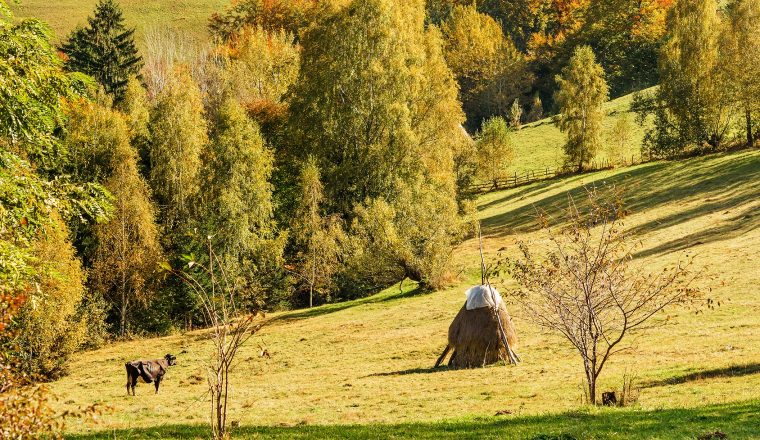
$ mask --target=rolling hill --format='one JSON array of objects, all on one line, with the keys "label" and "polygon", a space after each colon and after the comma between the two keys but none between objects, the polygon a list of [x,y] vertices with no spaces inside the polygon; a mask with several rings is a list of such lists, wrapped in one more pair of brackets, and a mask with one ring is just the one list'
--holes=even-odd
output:
[{"label": "rolling hill", "polygon": [[[722,306],[699,314],[686,310],[671,310],[660,318],[661,325],[630,339],[631,349],[613,358],[602,378],[601,389],[619,388],[624,374],[633,375],[641,388],[639,402],[631,408],[589,408],[581,404],[582,366],[570,346],[556,336],[543,333],[529,321],[517,303],[510,306],[519,335],[522,364],[467,371],[431,368],[445,343],[447,326],[461,305],[465,288],[478,281],[477,243],[472,239],[461,244],[454,253],[460,279],[450,288],[432,293],[419,293],[411,281],[361,300],[269,315],[262,330],[242,352],[240,366],[234,374],[233,404],[229,416],[242,425],[233,438],[378,438],[641,438],[682,439],[720,430],[732,439],[753,438],[760,429],[760,368],[760,302],[756,254],[760,241],[760,151],[753,150],[668,162],[659,162],[554,180],[485,195],[478,200],[488,258],[493,260],[499,247],[513,253],[518,239],[540,249],[544,240],[532,221],[536,207],[558,215],[570,194],[581,196],[584,185],[618,185],[631,212],[625,224],[643,242],[636,261],[653,270],[681,258],[685,250],[697,255],[697,264],[718,278],[701,281]],[[203,438],[207,413],[203,364],[209,346],[201,331],[154,339],[119,342],[102,349],[77,355],[71,365],[71,376],[50,385],[61,409],[75,408],[98,400],[114,408],[95,424],[71,424],[72,438]],[[137,397],[126,397],[124,362],[133,358],[160,356],[168,352],[178,355],[179,365],[171,368],[158,396],[147,385],[138,386]],[[498,284],[506,294],[515,286],[509,279]],[[268,359],[258,356],[264,347],[272,356]]]}]

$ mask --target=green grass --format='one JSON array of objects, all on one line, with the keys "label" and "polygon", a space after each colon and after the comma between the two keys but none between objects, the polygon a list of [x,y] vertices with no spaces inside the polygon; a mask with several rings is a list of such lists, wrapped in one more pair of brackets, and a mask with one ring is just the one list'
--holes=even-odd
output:
[{"label": "green grass", "polygon": [[[760,400],[727,405],[713,405],[689,409],[666,409],[646,411],[636,411],[613,409],[575,411],[561,414],[519,417],[509,415],[433,423],[415,423],[376,425],[343,425],[280,427],[243,427],[233,431],[232,439],[304,439],[375,439],[379,438],[398,439],[523,439],[546,440],[603,439],[693,439],[700,435],[720,431],[731,439],[756,438],[760,430]],[[201,425],[173,425],[153,428],[115,431],[70,437],[74,440],[119,439],[145,440],[178,439],[200,439],[208,437],[208,428]]]},{"label": "green grass", "polygon": [[[563,147],[566,137],[553,122],[550,117],[533,123],[524,125],[521,129],[513,132],[511,138],[515,151],[515,160],[509,168],[509,174],[517,173],[522,174],[528,171],[538,171],[547,168],[551,170],[562,166],[564,159]],[[632,155],[639,157],[645,128],[635,121],[635,114],[630,111],[630,106],[633,98],[631,94],[607,102],[603,107],[606,115],[603,125],[603,148],[596,154],[595,161],[600,162],[613,159],[609,153],[609,135],[617,120],[625,115],[629,118],[631,129],[630,142],[622,152],[629,162]]]},{"label": "green grass", "polygon": [[[212,13],[222,11],[232,0],[119,0],[127,26],[136,28],[136,41],[140,47],[144,48],[143,39],[145,32],[153,28],[166,28],[177,32],[199,42],[207,41],[207,23]],[[65,38],[71,30],[81,25],[86,25],[86,17],[91,16],[98,0],[21,0],[19,5],[13,7],[15,13],[18,18],[35,17],[47,22],[55,32],[58,41]]]},{"label": "green grass", "polygon": [[[625,224],[643,243],[634,263],[649,271],[680,259],[687,250],[716,278],[705,278],[700,283],[722,306],[697,314],[689,310],[669,310],[649,332],[634,334],[628,341],[629,350],[611,359],[601,379],[601,390],[618,389],[624,374],[635,374],[642,390],[636,407],[622,409],[590,410],[580,403],[582,368],[575,353],[561,338],[538,330],[517,303],[509,305],[520,339],[518,350],[524,362],[517,367],[497,366],[475,371],[431,369],[445,343],[447,328],[462,303],[464,289],[477,281],[478,251],[476,240],[468,240],[455,249],[455,273],[461,274],[451,287],[434,293],[421,293],[409,282],[357,301],[269,315],[261,332],[240,353],[241,364],[234,373],[230,418],[241,423],[240,437],[354,437],[448,437],[551,438],[538,436],[566,434],[579,438],[689,438],[717,428],[734,438],[752,438],[758,430],[756,414],[760,395],[760,311],[758,258],[760,231],[760,151],[754,150],[669,162],[654,162],[631,168],[604,171],[487,194],[479,200],[487,258],[492,261],[500,247],[514,253],[518,239],[540,251],[546,241],[532,222],[537,208],[557,217],[569,194],[582,195],[582,186],[614,183],[623,188],[630,214]],[[203,331],[152,339],[122,342],[75,356],[71,363],[71,375],[51,385],[60,409],[73,409],[99,401],[113,408],[96,422],[73,422],[69,428],[71,434],[123,438],[204,438],[203,424],[208,419],[203,367],[210,346]],[[168,352],[178,355],[179,365],[171,368],[157,397],[148,385],[139,384],[136,397],[126,397],[124,362],[134,358],[159,357]],[[504,294],[516,286],[510,279],[497,281]],[[270,360],[258,356],[262,346],[271,353]],[[496,419],[494,413],[505,410],[512,414]]]}]

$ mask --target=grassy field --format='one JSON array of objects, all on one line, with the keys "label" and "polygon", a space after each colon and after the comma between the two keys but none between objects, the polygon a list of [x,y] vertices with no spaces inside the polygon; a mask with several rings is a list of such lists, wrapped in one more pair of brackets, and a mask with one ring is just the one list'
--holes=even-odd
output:
[{"label": "grassy field", "polygon": [[[136,28],[136,40],[139,46],[144,48],[143,37],[146,31],[155,28],[166,28],[188,36],[191,39],[202,42],[208,40],[207,23],[212,13],[222,11],[232,1],[224,0],[119,0],[127,26]],[[33,17],[38,18],[48,23],[54,31],[58,40],[65,38],[69,32],[78,26],[86,24],[86,18],[91,15],[98,0],[20,0],[19,4],[13,7],[15,15],[20,18]]]},{"label": "grassy field", "polygon": [[[672,310],[660,317],[661,325],[629,339],[630,349],[610,361],[600,383],[603,390],[619,388],[624,374],[634,374],[641,389],[638,404],[626,409],[590,409],[581,403],[581,363],[565,341],[539,331],[515,303],[510,308],[521,340],[518,350],[524,362],[517,367],[497,366],[471,371],[430,368],[445,344],[447,327],[462,303],[464,290],[477,280],[477,244],[472,239],[461,244],[455,254],[459,281],[446,290],[420,294],[410,282],[358,301],[269,315],[265,327],[241,353],[241,363],[233,377],[233,402],[229,416],[241,425],[234,438],[445,438],[526,438],[533,439],[640,438],[687,439],[720,429],[732,439],[760,437],[760,316],[760,273],[757,269],[760,226],[760,150],[668,162],[654,162],[631,168],[605,171],[487,194],[479,200],[488,258],[492,260],[501,246],[513,253],[517,240],[525,240],[538,250],[545,243],[532,222],[537,207],[557,216],[569,193],[581,196],[584,185],[615,184],[623,188],[631,214],[625,223],[644,243],[634,262],[651,271],[678,260],[686,250],[697,254],[697,263],[719,278],[715,281],[702,281],[722,306],[700,314],[685,310]],[[203,366],[209,346],[203,331],[147,340],[123,342],[74,357],[70,376],[51,385],[60,409],[71,409],[99,401],[113,408],[96,422],[70,424],[72,438],[203,438],[208,413]],[[178,355],[179,365],[171,368],[157,397],[149,385],[138,385],[137,397],[126,397],[124,361],[148,356],[159,357],[168,352]],[[504,294],[515,286],[509,279],[498,284]],[[258,355],[263,347],[272,355],[268,360]]]},{"label": "grassy field", "polygon": [[[508,173],[524,173],[528,171],[537,171],[547,168],[552,169],[562,166],[564,158],[563,147],[566,140],[566,135],[560,131],[550,117],[536,122],[522,126],[520,130],[513,132],[511,138],[515,151],[515,159]],[[630,161],[631,156],[639,156],[644,135],[645,127],[636,123],[635,114],[630,111],[630,106],[634,96],[630,94],[607,102],[604,106],[606,117],[603,123],[603,147],[597,154],[595,159],[600,162],[606,160],[615,160],[610,154],[610,132],[620,118],[627,117],[630,124],[630,141],[621,152]]]}]

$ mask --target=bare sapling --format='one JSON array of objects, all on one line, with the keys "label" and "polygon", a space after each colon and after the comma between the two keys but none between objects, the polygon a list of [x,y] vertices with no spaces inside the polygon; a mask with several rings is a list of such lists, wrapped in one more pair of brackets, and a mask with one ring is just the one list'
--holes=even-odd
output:
[{"label": "bare sapling", "polygon": [[[674,264],[652,272],[634,257],[641,243],[624,230],[624,208],[619,196],[611,188],[609,196],[602,196],[594,189],[587,189],[585,206],[581,209],[570,196],[564,225],[552,228],[546,220],[542,220],[542,229],[549,246],[542,258],[535,257],[526,243],[519,242],[520,255],[517,259],[508,258],[500,261],[500,269],[511,275],[522,288],[517,294],[529,316],[543,328],[560,334],[576,349],[583,363],[589,402],[596,404],[598,379],[610,357],[626,349],[622,341],[631,333],[650,328],[665,321],[656,317],[660,311],[673,306],[698,306],[704,296],[694,282],[703,275],[701,270],[694,270],[693,257],[687,254]],[[712,300],[707,300],[708,307],[712,306]]]},{"label": "bare sapling", "polygon": [[238,293],[235,285],[226,274],[220,261],[211,244],[211,237],[207,237],[207,262],[201,263],[192,258],[187,258],[187,264],[183,270],[173,270],[164,262],[164,267],[177,276],[194,292],[202,308],[212,344],[211,360],[207,365],[207,380],[211,403],[210,413],[211,419],[212,439],[217,440],[229,438],[228,419],[228,409],[230,401],[230,374],[237,365],[235,359],[240,349],[255,333],[261,327],[253,321],[259,311],[244,309],[237,304]]}]

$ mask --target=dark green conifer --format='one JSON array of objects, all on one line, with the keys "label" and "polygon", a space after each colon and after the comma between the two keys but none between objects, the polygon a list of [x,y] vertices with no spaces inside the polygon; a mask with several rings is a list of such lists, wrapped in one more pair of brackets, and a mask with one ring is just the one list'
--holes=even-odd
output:
[{"label": "dark green conifer", "polygon": [[142,67],[143,63],[134,42],[134,29],[127,29],[119,5],[112,0],[100,0],[95,10],[94,16],[88,18],[88,26],[78,28],[71,33],[67,41],[60,49],[68,57],[65,64],[66,70],[83,72],[95,78],[104,88],[107,93],[114,97],[114,101],[117,105],[123,98],[130,76],[137,75]]}]

